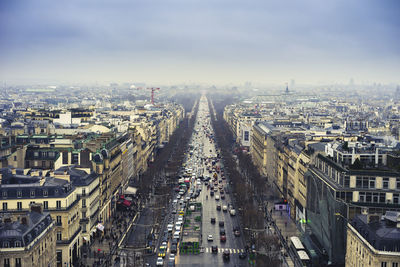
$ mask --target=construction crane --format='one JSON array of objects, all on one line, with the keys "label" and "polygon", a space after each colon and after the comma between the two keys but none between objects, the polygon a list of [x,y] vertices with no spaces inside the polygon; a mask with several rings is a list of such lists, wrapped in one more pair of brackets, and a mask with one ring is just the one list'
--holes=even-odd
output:
[{"label": "construction crane", "polygon": [[[151,102],[154,106],[154,93],[156,90],[160,90],[160,88],[150,87],[152,88],[147,88],[145,89],[151,90]],[[139,90],[140,89],[144,89],[140,87],[136,88]]]}]

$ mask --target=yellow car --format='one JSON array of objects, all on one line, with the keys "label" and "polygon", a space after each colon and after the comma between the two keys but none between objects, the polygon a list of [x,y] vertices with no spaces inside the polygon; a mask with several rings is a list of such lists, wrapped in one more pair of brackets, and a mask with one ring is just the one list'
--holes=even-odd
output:
[{"label": "yellow car", "polygon": [[164,258],[166,254],[166,246],[160,246],[159,248],[158,257],[160,257]]},{"label": "yellow car", "polygon": [[184,215],[184,211],[182,209],[180,212],[179,210],[179,215],[183,215],[182,216]]}]

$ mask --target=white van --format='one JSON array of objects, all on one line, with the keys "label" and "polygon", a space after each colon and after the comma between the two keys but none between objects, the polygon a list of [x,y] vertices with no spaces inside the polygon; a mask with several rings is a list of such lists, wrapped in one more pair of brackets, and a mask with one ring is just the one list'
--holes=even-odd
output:
[{"label": "white van", "polygon": [[231,209],[230,212],[230,213],[231,216],[235,216],[236,214],[236,213],[235,209]]}]

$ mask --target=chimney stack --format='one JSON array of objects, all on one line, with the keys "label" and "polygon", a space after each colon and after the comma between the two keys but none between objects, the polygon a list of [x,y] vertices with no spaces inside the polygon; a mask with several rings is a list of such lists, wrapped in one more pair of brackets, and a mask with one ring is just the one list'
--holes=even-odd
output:
[{"label": "chimney stack", "polygon": [[33,203],[29,205],[31,206],[30,207],[31,211],[34,211],[41,214],[42,212],[42,204],[37,203]]},{"label": "chimney stack", "polygon": [[28,218],[25,216],[21,218],[21,224],[26,225],[28,225]]}]

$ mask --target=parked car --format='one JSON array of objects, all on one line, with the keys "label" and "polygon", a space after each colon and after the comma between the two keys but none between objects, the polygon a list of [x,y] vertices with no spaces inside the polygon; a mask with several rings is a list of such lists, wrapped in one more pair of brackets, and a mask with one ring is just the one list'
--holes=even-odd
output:
[{"label": "parked car", "polygon": [[209,241],[213,241],[213,236],[212,235],[208,235],[207,240]]},{"label": "parked car", "polygon": [[216,219],[215,218],[211,218],[211,223],[214,224],[216,223]]}]

